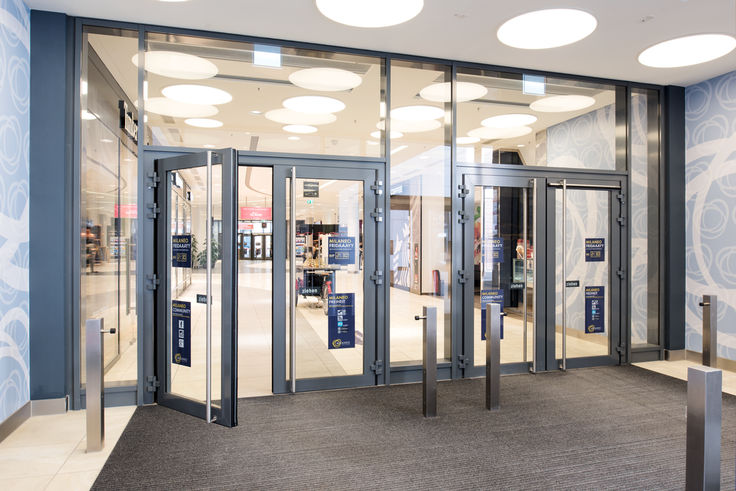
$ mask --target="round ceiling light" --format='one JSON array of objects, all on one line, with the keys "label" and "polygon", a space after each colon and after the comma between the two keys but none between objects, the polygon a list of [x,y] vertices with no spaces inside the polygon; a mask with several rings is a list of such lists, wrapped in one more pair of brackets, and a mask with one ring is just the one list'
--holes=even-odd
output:
[{"label": "round ceiling light", "polygon": [[291,133],[306,134],[314,133],[318,131],[316,127],[308,125],[287,125],[282,128],[283,130]]},{"label": "round ceiling light", "polygon": [[589,96],[575,95],[560,95],[542,98],[535,101],[530,104],[530,108],[535,111],[542,112],[565,112],[581,110],[591,106],[595,104],[595,99]]},{"label": "round ceiling light", "polygon": [[434,120],[443,117],[445,113],[443,109],[437,107],[425,105],[415,105],[411,106],[405,106],[397,108],[391,110],[391,118],[400,121],[413,121],[411,122]]},{"label": "round ceiling light", "polygon": [[336,121],[337,117],[333,114],[308,114],[294,111],[290,109],[282,108],[267,111],[264,116],[268,120],[283,124],[312,125],[319,125],[332,123]]},{"label": "round ceiling light", "polygon": [[[172,78],[193,80],[206,79],[216,76],[218,72],[217,66],[213,63],[201,57],[189,54],[170,51],[150,51],[145,53],[145,70],[159,75]],[[138,53],[132,57],[132,63],[138,67]]]},{"label": "round ceiling light", "polygon": [[[393,139],[398,139],[403,137],[404,136],[402,132],[392,130],[390,133],[390,138]],[[370,133],[370,136],[374,138],[379,139],[381,138],[381,131],[375,131]]]},{"label": "round ceiling light", "polygon": [[511,128],[529,125],[537,121],[538,117],[527,114],[505,114],[484,119],[481,123],[482,126],[490,128]]},{"label": "round ceiling light", "polygon": [[289,75],[289,81],[293,84],[299,87],[310,90],[331,92],[348,90],[357,87],[362,83],[362,79],[359,75],[347,70],[332,68],[311,68],[296,71]]},{"label": "round ceiling light", "polygon": [[[430,131],[442,127],[442,123],[437,120],[411,121],[401,121],[393,119],[391,122],[392,131],[399,131],[405,133],[414,133]],[[385,121],[381,121],[375,126],[380,130],[385,130]]]},{"label": "round ceiling light", "polygon": [[493,128],[483,127],[477,128],[468,132],[468,136],[479,138],[483,140],[500,139],[514,138],[526,135],[533,131],[531,127],[525,126],[520,127],[510,128]]},{"label": "round ceiling light", "polygon": [[466,136],[464,137],[457,137],[456,139],[456,143],[460,145],[472,144],[480,142],[480,138],[476,136],[477,137],[470,136]]},{"label": "round ceiling light", "polygon": [[232,101],[232,95],[223,90],[212,87],[201,85],[195,85],[184,84],[180,85],[175,85],[167,87],[162,90],[163,95],[170,99],[177,101],[191,104],[216,105],[228,103]]},{"label": "round ceiling light", "polygon": [[319,11],[326,17],[338,23],[354,27],[371,28],[387,27],[400,24],[410,20],[420,13],[424,5],[424,0],[316,0],[316,5]]},{"label": "round ceiling light", "polygon": [[219,110],[213,105],[191,104],[180,102],[164,97],[155,97],[145,100],[145,108],[146,112],[180,118],[205,118],[213,116],[217,114]]},{"label": "round ceiling light", "polygon": [[312,114],[326,114],[338,112],[344,110],[346,106],[342,101],[330,97],[320,96],[298,96],[289,98],[283,101],[283,106],[288,109],[301,113]]},{"label": "round ceiling light", "polygon": [[[422,98],[429,101],[446,103],[451,101],[451,86],[450,82],[432,84],[423,88],[419,93]],[[487,94],[488,90],[487,88],[479,84],[467,82],[456,82],[457,102],[465,102],[483,97]]]},{"label": "round ceiling light", "polygon": [[223,126],[223,122],[217,120],[205,118],[190,118],[183,121],[188,125],[201,128],[217,128]]},{"label": "round ceiling light", "polygon": [[736,48],[736,39],[730,35],[720,34],[701,34],[681,37],[659,43],[645,50],[639,55],[638,60],[642,65],[658,68],[669,68],[689,66],[711,61],[727,54]]},{"label": "round ceiling light", "polygon": [[526,13],[513,18],[505,22],[497,31],[497,37],[502,43],[514,48],[527,49],[544,49],[564,46],[578,41],[590,35],[597,28],[597,21],[594,16],[584,11],[573,9],[545,9]]}]

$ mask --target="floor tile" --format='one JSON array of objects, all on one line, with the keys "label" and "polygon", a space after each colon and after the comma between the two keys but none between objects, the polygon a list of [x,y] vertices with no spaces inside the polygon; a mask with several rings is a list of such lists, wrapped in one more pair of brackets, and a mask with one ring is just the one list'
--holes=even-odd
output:
[{"label": "floor tile", "polygon": [[59,473],[51,480],[46,488],[46,491],[84,491],[89,490],[99,473],[99,469],[94,471],[63,473]]}]

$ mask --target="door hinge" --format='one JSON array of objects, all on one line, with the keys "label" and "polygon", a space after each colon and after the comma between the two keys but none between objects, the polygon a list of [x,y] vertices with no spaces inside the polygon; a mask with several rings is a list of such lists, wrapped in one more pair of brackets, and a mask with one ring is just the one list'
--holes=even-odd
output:
[{"label": "door hinge", "polygon": [[160,384],[156,376],[148,376],[147,378],[146,387],[146,391],[149,392],[156,392]]},{"label": "door hinge", "polygon": [[383,191],[382,189],[383,183],[381,180],[377,180],[374,184],[369,187],[374,191],[374,193],[379,196],[382,195]]},{"label": "door hinge", "polygon": [[624,205],[625,203],[625,195],[622,193],[620,193],[616,195],[617,199],[619,200],[621,205]]},{"label": "door hinge", "polygon": [[370,280],[374,281],[376,285],[382,285],[383,283],[383,271],[377,269],[374,273],[369,276]]},{"label": "door hinge", "polygon": [[158,285],[160,284],[160,280],[156,274],[149,274],[145,276],[149,284],[147,285],[147,289],[152,291],[157,289]]},{"label": "door hinge", "polygon": [[616,350],[619,355],[622,356],[624,355],[626,349],[625,345],[621,345],[616,347]]},{"label": "door hinge", "polygon": [[616,273],[620,279],[624,279],[625,277],[625,271],[621,269],[620,269],[616,271]]},{"label": "door hinge", "polygon": [[383,374],[383,361],[381,360],[375,360],[375,362],[370,366],[371,370],[375,372],[376,375],[380,375]]},{"label": "door hinge", "polygon": [[160,209],[157,205],[156,203],[149,203],[145,206],[151,211],[147,214],[147,218],[151,219],[155,219],[157,218],[159,213],[160,213]]},{"label": "door hinge", "polygon": [[381,208],[375,208],[373,212],[370,213],[370,216],[374,218],[376,222],[382,222],[383,220],[383,209]]},{"label": "door hinge", "polygon": [[469,188],[463,184],[459,184],[458,187],[459,191],[458,196],[459,198],[464,199],[469,193]]},{"label": "door hinge", "polygon": [[147,176],[150,181],[148,185],[149,188],[157,188],[160,181],[160,177],[158,176],[157,172],[153,171],[154,172],[149,172]]},{"label": "door hinge", "polygon": [[621,216],[619,217],[617,217],[617,221],[621,227],[625,226],[625,217]]},{"label": "door hinge", "polygon": [[464,210],[459,210],[458,213],[459,217],[458,219],[458,223],[462,224],[466,223],[470,221],[467,215]]},{"label": "door hinge", "polygon": [[458,355],[458,368],[462,369],[466,368],[466,356],[464,355]]},{"label": "door hinge", "polygon": [[466,278],[466,272],[463,270],[459,270],[458,273],[458,282],[462,284],[465,283],[466,283],[467,279]]}]

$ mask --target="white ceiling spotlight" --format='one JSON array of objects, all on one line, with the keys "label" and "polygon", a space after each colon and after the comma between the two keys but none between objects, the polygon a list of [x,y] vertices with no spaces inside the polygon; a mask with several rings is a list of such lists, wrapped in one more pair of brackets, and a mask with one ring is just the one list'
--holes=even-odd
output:
[{"label": "white ceiling spotlight", "polygon": [[308,125],[285,125],[282,129],[287,132],[301,134],[308,134],[317,132],[318,130],[316,127]]},{"label": "white ceiling spotlight", "polygon": [[283,101],[283,107],[299,113],[314,114],[328,114],[338,112],[344,110],[346,106],[342,101],[330,97],[320,96],[299,96],[289,98]]},{"label": "white ceiling spotlight", "polygon": [[483,127],[477,128],[468,132],[469,136],[478,138],[484,140],[513,138],[527,135],[533,131],[531,127],[525,126],[520,127],[510,128],[493,128]]},{"label": "white ceiling spotlight", "polygon": [[354,27],[369,28],[376,28],[394,26],[409,21],[422,11],[424,4],[424,0],[316,0],[316,5],[319,11],[326,17],[335,22]]},{"label": "white ceiling spotlight", "polygon": [[213,116],[217,114],[218,110],[215,106],[199,104],[191,104],[180,102],[164,97],[154,97],[145,101],[145,108],[146,112],[180,118],[205,118]]},{"label": "white ceiling spotlight", "polygon": [[295,71],[288,76],[291,83],[299,87],[309,90],[331,92],[349,90],[359,86],[363,81],[360,76],[350,71],[336,68],[312,68]]},{"label": "white ceiling spotlight", "polygon": [[204,128],[217,128],[223,126],[223,122],[217,120],[205,118],[189,118],[184,121],[187,125],[195,127]]},{"label": "white ceiling spotlight", "polygon": [[[145,53],[145,70],[152,73],[167,77],[180,79],[195,80],[212,78],[217,75],[218,69],[216,65],[208,60],[194,55],[184,53],[169,51],[149,51]],[[137,67],[138,65],[138,54],[135,54],[130,61]]]},{"label": "white ceiling spotlight", "polygon": [[172,100],[190,104],[212,105],[216,105],[228,103],[232,101],[232,95],[223,90],[208,86],[200,85],[195,85],[184,84],[168,86],[162,90],[163,95]]},{"label": "white ceiling spotlight", "polygon": [[274,122],[288,125],[292,124],[315,125],[319,125],[332,123],[337,120],[337,116],[331,113],[325,114],[309,114],[295,111],[285,108],[281,108],[267,111],[264,116],[267,119]]},{"label": "white ceiling spotlight", "polygon": [[589,96],[575,95],[561,95],[542,98],[535,101],[530,104],[531,109],[538,112],[564,112],[575,111],[587,108],[595,104],[595,99]]},{"label": "white ceiling spotlight", "polygon": [[445,116],[445,111],[442,109],[434,106],[422,105],[413,105],[411,106],[405,106],[396,108],[391,110],[391,116],[392,120],[406,121],[410,121],[412,122],[434,120]]},{"label": "white ceiling spotlight", "polygon": [[[423,88],[419,94],[422,98],[429,101],[446,103],[451,101],[451,86],[450,82],[432,84]],[[468,82],[456,82],[456,88],[457,102],[465,102],[481,98],[487,94],[488,90],[487,88],[479,84]]]},{"label": "white ceiling spotlight", "polygon": [[639,54],[638,61],[643,65],[656,68],[669,68],[689,66],[711,61],[726,55],[736,48],[736,37],[724,34],[701,34],[681,37],[662,42],[648,48]]},{"label": "white ceiling spotlight", "polygon": [[497,34],[499,41],[511,47],[523,49],[548,49],[568,45],[581,40],[591,34],[597,28],[597,21],[594,16],[584,11],[573,9],[545,9],[526,13],[513,18],[507,21],[498,29]]},{"label": "white ceiling spotlight", "polygon": [[538,118],[535,116],[527,114],[505,114],[484,119],[481,123],[482,126],[490,128],[511,128],[533,124]]}]

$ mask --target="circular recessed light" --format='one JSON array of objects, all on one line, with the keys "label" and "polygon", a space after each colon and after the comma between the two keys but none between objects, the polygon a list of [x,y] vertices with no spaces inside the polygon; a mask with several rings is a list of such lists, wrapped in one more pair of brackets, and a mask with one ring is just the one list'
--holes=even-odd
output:
[{"label": "circular recessed light", "polygon": [[644,65],[657,68],[668,68],[690,66],[714,60],[731,52],[736,46],[736,39],[730,35],[720,34],[701,34],[682,37],[662,42],[644,50],[638,57],[638,61]]},{"label": "circular recessed light", "polygon": [[312,114],[326,114],[338,112],[344,110],[346,106],[342,101],[330,97],[320,96],[298,96],[289,98],[283,101],[283,106],[288,109],[301,113]]},{"label": "circular recessed light", "polygon": [[466,136],[464,137],[457,137],[456,139],[456,143],[461,145],[478,143],[480,141],[480,137]]},{"label": "circular recessed light", "polygon": [[566,112],[584,109],[595,104],[595,99],[589,96],[575,95],[561,95],[559,96],[551,96],[536,100],[530,104],[530,108],[535,111],[542,112]]},{"label": "circular recessed light", "polygon": [[211,144],[204,144],[203,147],[208,148],[215,148],[215,145]]},{"label": "circular recessed light", "polygon": [[391,118],[400,121],[423,121],[434,120],[445,116],[445,112],[443,109],[434,106],[422,105],[414,105],[412,106],[405,106],[397,108],[391,110]]},{"label": "circular recessed light", "polygon": [[537,121],[538,117],[527,114],[505,114],[484,119],[481,123],[482,126],[490,128],[510,128],[529,125]]},{"label": "circular recessed light", "polygon": [[185,120],[186,124],[191,126],[203,128],[217,128],[223,126],[222,122],[217,120],[204,118],[190,118]]},{"label": "circular recessed light", "polygon": [[167,87],[162,90],[163,95],[170,99],[177,101],[191,104],[212,105],[216,105],[228,103],[232,100],[232,95],[223,90],[212,87],[201,85],[194,85],[184,84],[182,85],[175,85]]},{"label": "circular recessed light", "polygon": [[[194,80],[211,78],[217,75],[218,69],[216,65],[208,60],[194,55],[169,51],[149,51],[145,53],[145,70],[159,75],[172,78]],[[135,54],[131,60],[134,65],[138,67],[138,54]]]},{"label": "circular recessed light", "polygon": [[549,9],[525,13],[507,21],[497,30],[497,37],[502,43],[515,48],[526,49],[544,49],[564,46],[578,41],[590,35],[597,28],[597,21],[594,16],[584,11],[573,9]]},{"label": "circular recessed light", "polygon": [[305,89],[319,91],[342,91],[352,89],[358,86],[362,83],[362,79],[359,75],[347,70],[332,68],[323,68],[312,68],[296,71],[289,75],[289,79],[292,84]]},{"label": "circular recessed light", "polygon": [[373,28],[393,26],[408,21],[420,13],[424,5],[424,0],[316,0],[316,6],[323,15],[333,21],[353,27]]},{"label": "circular recessed light", "polygon": [[213,116],[218,113],[218,109],[214,106],[210,105],[192,104],[177,101],[164,97],[155,97],[145,100],[145,107],[146,112],[181,118],[204,118]]},{"label": "circular recessed light", "polygon": [[289,136],[287,139],[291,141],[299,141],[300,139],[300,137],[298,136]]},{"label": "circular recessed light", "polygon": [[335,122],[338,118],[333,114],[308,114],[294,111],[290,109],[282,108],[271,110],[265,113],[265,118],[271,121],[283,124],[294,124],[317,125],[327,124]]},{"label": "circular recessed light", "polygon": [[283,127],[283,130],[292,133],[305,134],[314,133],[318,131],[316,127],[308,125],[287,125]]},{"label": "circular recessed light", "polygon": [[[399,131],[405,133],[414,133],[430,131],[442,127],[442,123],[437,120],[413,121],[404,121],[392,120],[391,125],[392,131]],[[375,125],[380,130],[385,130],[385,121],[381,121]]]},{"label": "circular recessed light", "polygon": [[477,128],[468,132],[468,136],[475,137],[485,140],[513,138],[526,135],[532,132],[532,128],[527,126],[521,126],[523,127],[507,128],[493,128],[483,127]]},{"label": "circular recessed light", "polygon": [[[390,138],[393,139],[398,139],[403,137],[404,136],[402,132],[392,130],[390,133]],[[370,136],[374,138],[379,139],[381,138],[381,131],[375,131],[370,133]]]},{"label": "circular recessed light", "polygon": [[250,113],[255,115],[259,115],[262,114],[262,111],[258,110],[251,110]]},{"label": "circular recessed light", "polygon": [[[451,86],[450,82],[432,84],[423,88],[419,93],[422,98],[429,101],[446,103],[451,101]],[[487,88],[479,84],[467,82],[456,82],[456,88],[457,102],[465,102],[483,97],[487,94],[488,90]]]},{"label": "circular recessed light", "polygon": [[104,138],[100,140],[101,142],[106,143],[112,143],[113,141],[113,140],[106,138]]}]

